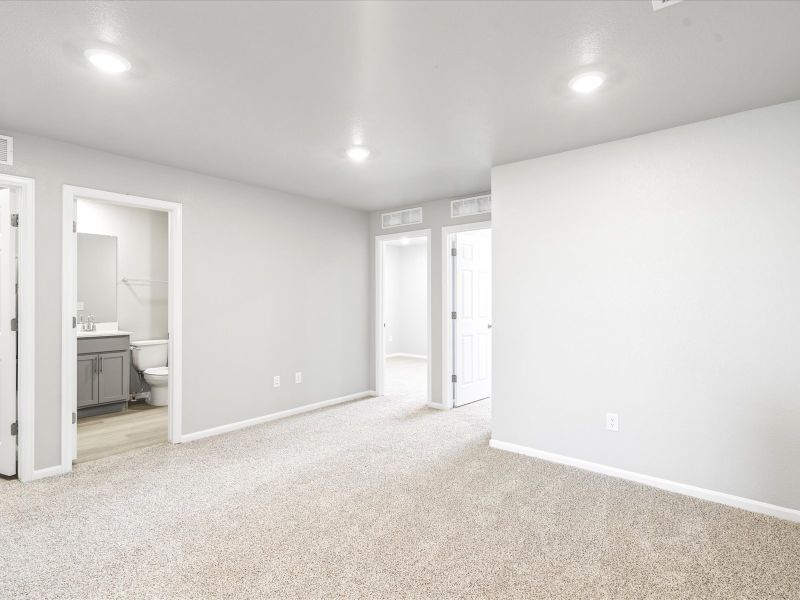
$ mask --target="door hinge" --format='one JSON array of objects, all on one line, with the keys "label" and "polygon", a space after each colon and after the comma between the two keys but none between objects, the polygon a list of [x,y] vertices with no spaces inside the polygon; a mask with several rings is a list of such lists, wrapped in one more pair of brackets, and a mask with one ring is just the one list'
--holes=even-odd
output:
[{"label": "door hinge", "polygon": [[76,318],[74,315],[72,318],[72,327],[73,329],[76,328]]},{"label": "door hinge", "polygon": [[15,422],[10,424],[12,425],[10,427],[11,433],[12,436],[17,436],[18,434],[18,424],[19,423]]},{"label": "door hinge", "polygon": [[11,330],[12,332],[16,332],[18,329],[18,322],[17,318],[12,318],[11,321]]},{"label": "door hinge", "polygon": [[457,383],[457,375],[453,374],[451,377],[451,382],[453,383]]},{"label": "door hinge", "polygon": [[73,425],[77,423],[77,414],[78,413],[74,412],[72,414],[72,423]]},{"label": "door hinge", "polygon": [[72,225],[72,229],[73,233],[76,233],[77,231],[77,222],[74,220],[73,219]]},{"label": "door hinge", "polygon": [[15,213],[11,214],[11,226],[14,227],[18,227],[19,225],[19,215],[18,213]]},{"label": "door hinge", "polygon": [[451,319],[455,320],[456,318],[457,320],[457,313],[456,311],[452,311],[451,314]]},{"label": "door hinge", "polygon": [[457,257],[457,248],[453,247],[452,249],[451,247],[451,256],[455,257],[456,255]]}]

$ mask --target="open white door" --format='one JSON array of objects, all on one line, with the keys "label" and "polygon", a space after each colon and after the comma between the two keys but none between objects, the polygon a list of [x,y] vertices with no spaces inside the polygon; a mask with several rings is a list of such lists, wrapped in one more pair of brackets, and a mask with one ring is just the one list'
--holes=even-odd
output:
[{"label": "open white door", "polygon": [[[72,340],[74,350],[73,357],[77,358],[77,329],[75,325],[77,321],[77,302],[78,288],[77,284],[78,272],[77,257],[78,259],[77,244],[77,200],[73,200],[72,205],[72,213],[73,217],[72,226],[72,254],[75,267],[73,270],[73,285],[72,289],[73,295],[71,309],[73,319]],[[72,445],[72,461],[76,460],[78,451],[77,404],[77,389],[73,388],[71,394],[70,403],[71,401]],[[73,364],[73,372],[77,372],[77,359]]]},{"label": "open white door", "polygon": [[454,387],[454,407],[490,397],[491,390],[491,229],[481,229],[472,231],[459,232],[454,236],[456,252],[454,268],[453,295],[456,315],[453,321],[454,342],[453,362],[455,378]]},{"label": "open white door", "polygon": [[12,211],[10,189],[0,189],[0,474],[8,476],[16,475],[17,457],[17,438],[16,434],[17,410],[17,346],[16,319],[17,315],[16,288],[17,272],[16,229],[12,225]]}]

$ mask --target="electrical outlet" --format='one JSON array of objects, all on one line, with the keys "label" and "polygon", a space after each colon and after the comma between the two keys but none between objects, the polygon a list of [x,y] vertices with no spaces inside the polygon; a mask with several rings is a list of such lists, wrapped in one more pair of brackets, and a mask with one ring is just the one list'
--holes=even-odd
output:
[{"label": "electrical outlet", "polygon": [[273,379],[273,387],[280,387],[280,376],[274,376]]},{"label": "electrical outlet", "polygon": [[298,384],[302,383],[302,372],[296,372],[295,375],[295,383]]},{"label": "electrical outlet", "polygon": [[391,335],[388,336],[388,341],[391,342],[393,341],[393,336]]},{"label": "electrical outlet", "polygon": [[606,413],[606,429],[610,431],[619,431],[619,418],[617,413]]}]

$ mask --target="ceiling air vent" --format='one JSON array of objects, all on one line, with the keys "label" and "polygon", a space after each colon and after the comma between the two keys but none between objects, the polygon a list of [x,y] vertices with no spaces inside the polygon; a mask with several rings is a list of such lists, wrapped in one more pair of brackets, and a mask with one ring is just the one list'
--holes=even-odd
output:
[{"label": "ceiling air vent", "polygon": [[491,195],[483,195],[474,197],[455,200],[451,201],[451,217],[455,218],[483,214],[491,212]]},{"label": "ceiling air vent", "polygon": [[13,137],[2,135],[0,135],[0,164],[7,165],[13,165]]},{"label": "ceiling air vent", "polygon": [[384,229],[422,223],[423,217],[421,207],[417,207],[398,211],[381,214],[382,222],[382,228]]}]

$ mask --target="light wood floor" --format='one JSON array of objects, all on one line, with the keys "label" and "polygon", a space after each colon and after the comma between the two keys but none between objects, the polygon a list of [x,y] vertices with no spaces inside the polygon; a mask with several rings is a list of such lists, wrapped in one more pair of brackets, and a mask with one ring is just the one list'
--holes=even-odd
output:
[{"label": "light wood floor", "polygon": [[126,452],[135,449],[167,442],[167,407],[154,407],[142,403],[133,405],[122,412],[83,418],[78,421],[78,451],[75,463],[82,463]]}]

